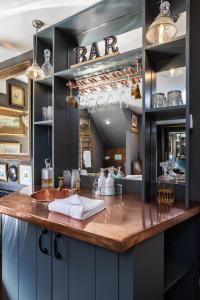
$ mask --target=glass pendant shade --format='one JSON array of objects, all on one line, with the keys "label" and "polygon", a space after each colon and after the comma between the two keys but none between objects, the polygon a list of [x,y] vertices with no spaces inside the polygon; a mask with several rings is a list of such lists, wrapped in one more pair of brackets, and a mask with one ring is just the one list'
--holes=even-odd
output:
[{"label": "glass pendant shade", "polygon": [[34,61],[32,65],[26,70],[25,74],[29,79],[36,80],[43,80],[45,77],[45,75],[43,71],[40,67],[37,62],[37,36],[38,30],[44,26],[44,23],[42,21],[38,20],[34,20],[33,19],[32,24],[36,31],[35,37],[34,42],[35,40],[34,54],[33,61]]},{"label": "glass pendant shade", "polygon": [[170,3],[167,1],[163,1],[165,2],[161,2],[160,9],[160,13],[158,16],[150,26],[146,34],[146,38],[149,44],[159,44],[167,42],[171,40],[176,36],[177,30],[175,25],[174,20],[170,15]]},{"label": "glass pendant shade", "polygon": [[26,73],[25,73],[27,77],[33,80],[43,80],[45,76],[44,77],[44,73],[43,71],[35,61],[26,71]]}]

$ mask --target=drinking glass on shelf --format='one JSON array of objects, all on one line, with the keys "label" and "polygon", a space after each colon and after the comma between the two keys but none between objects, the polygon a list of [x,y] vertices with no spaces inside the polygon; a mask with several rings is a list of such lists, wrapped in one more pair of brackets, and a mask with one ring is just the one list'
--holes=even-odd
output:
[{"label": "drinking glass on shelf", "polygon": [[45,121],[47,120],[47,107],[42,107],[42,120]]},{"label": "drinking glass on shelf", "polygon": [[174,91],[169,91],[167,95],[167,101],[169,106],[178,106],[183,105],[183,103],[182,94],[180,90],[172,90]]},{"label": "drinking glass on shelf", "polygon": [[52,120],[52,106],[48,106],[47,109],[47,120]]},{"label": "drinking glass on shelf", "polygon": [[71,189],[76,189],[78,192],[80,189],[80,177],[79,170],[75,169],[72,170],[71,183]]},{"label": "drinking glass on shelf", "polygon": [[166,102],[165,99],[165,94],[163,93],[156,93],[152,95],[152,106],[153,108],[157,108],[164,107]]}]

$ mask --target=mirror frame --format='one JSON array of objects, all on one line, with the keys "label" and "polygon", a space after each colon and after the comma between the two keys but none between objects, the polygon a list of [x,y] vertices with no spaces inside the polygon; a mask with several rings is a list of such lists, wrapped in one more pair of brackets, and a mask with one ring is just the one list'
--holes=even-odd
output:
[{"label": "mirror frame", "polygon": [[[28,79],[28,109],[29,119],[28,138],[28,153],[17,154],[0,154],[0,160],[13,160],[26,161],[30,161],[32,157],[32,152],[31,145],[32,137],[31,132],[32,134],[32,128],[31,119],[32,121],[31,112],[31,81],[32,80]],[[31,65],[31,61],[27,61],[20,63],[4,69],[0,70],[0,80],[8,80],[14,77],[16,77],[25,73],[26,69]]]}]

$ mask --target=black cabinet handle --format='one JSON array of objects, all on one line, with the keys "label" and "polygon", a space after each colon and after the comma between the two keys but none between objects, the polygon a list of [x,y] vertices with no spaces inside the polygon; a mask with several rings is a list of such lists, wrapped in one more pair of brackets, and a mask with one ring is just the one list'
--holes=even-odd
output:
[{"label": "black cabinet handle", "polygon": [[39,248],[42,253],[47,254],[48,254],[48,252],[47,248],[46,248],[42,246],[42,242],[43,236],[48,234],[48,230],[45,228],[44,228],[41,233],[39,237]]},{"label": "black cabinet handle", "polygon": [[54,246],[54,255],[57,259],[61,259],[62,257],[62,256],[58,251],[57,239],[61,238],[61,234],[59,233],[55,233]]}]

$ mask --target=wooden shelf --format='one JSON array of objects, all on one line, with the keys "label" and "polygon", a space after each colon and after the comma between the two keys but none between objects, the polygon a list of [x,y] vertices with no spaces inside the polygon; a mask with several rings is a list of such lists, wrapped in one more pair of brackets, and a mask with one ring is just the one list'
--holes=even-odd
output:
[{"label": "wooden shelf", "polygon": [[147,51],[149,55],[152,60],[162,60],[166,58],[172,57],[178,55],[183,54],[185,53],[186,43],[186,37],[184,36],[180,36],[169,42],[161,44],[153,45],[146,46],[145,48]]},{"label": "wooden shelf", "polygon": [[193,265],[182,265],[178,264],[173,261],[169,262],[168,260],[166,264],[165,275],[165,284],[164,293],[168,292],[171,288],[183,278],[193,267]]},{"label": "wooden shelf", "polygon": [[176,119],[185,118],[186,116],[186,106],[184,105],[182,106],[166,107],[158,108],[146,109],[145,112],[150,115],[151,115],[152,118],[156,120],[171,119]]},{"label": "wooden shelf", "polygon": [[34,125],[47,126],[52,126],[53,125],[53,121],[52,120],[48,120],[46,121],[40,121],[34,122]]},{"label": "wooden shelf", "polygon": [[77,67],[65,70],[55,73],[55,77],[56,76],[66,79],[76,79],[85,78],[92,74],[96,75],[114,70],[119,70],[126,67],[131,66],[137,61],[137,60],[142,58],[142,48],[138,48],[118,55],[106,57],[103,59],[99,61],[91,61],[90,63]]}]

